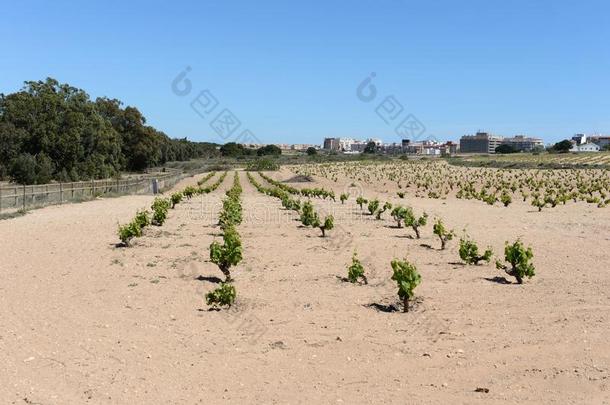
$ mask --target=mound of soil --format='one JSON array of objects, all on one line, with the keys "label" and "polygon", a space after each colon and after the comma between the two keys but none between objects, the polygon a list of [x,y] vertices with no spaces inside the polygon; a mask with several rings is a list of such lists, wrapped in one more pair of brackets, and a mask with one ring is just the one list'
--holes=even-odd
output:
[{"label": "mound of soil", "polygon": [[300,175],[298,175],[283,181],[285,183],[301,183],[312,182],[314,181],[312,177],[310,176]]}]

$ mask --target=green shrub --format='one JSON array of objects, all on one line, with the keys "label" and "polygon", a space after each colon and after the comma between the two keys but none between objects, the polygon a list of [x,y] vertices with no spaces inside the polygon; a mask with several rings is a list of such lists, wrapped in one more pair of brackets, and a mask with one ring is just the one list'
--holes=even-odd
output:
[{"label": "green shrub", "polygon": [[304,226],[314,226],[314,224],[319,223],[319,219],[317,214],[314,210],[311,201],[306,201],[302,206],[300,218],[301,222]]},{"label": "green shrub", "polygon": [[350,195],[346,193],[342,193],[341,195],[340,193],[340,199],[342,204],[344,204],[344,202],[348,200],[349,196]]},{"label": "green shrub", "polygon": [[279,170],[280,166],[276,161],[270,158],[260,158],[248,163],[246,167],[246,171],[275,171]]},{"label": "green shrub", "polygon": [[398,228],[402,228],[402,222],[406,216],[407,212],[407,209],[401,206],[395,206],[391,212],[391,215],[396,222],[397,222],[397,226]]},{"label": "green shrub", "polygon": [[393,270],[392,280],[396,281],[398,288],[398,296],[403,302],[403,312],[409,312],[409,301],[414,295],[414,290],[421,281],[421,277],[414,265],[405,260],[394,259],[391,263],[391,266]]},{"label": "green shrub", "polygon": [[228,198],[223,201],[223,208],[219,216],[219,224],[222,229],[224,229],[230,226],[235,226],[241,224],[242,220],[242,208],[239,199],[233,198]]},{"label": "green shrub", "polygon": [[180,203],[182,200],[183,196],[182,192],[176,192],[171,195],[171,208],[174,209],[176,205]]},{"label": "green shrub", "polygon": [[384,212],[392,208],[392,204],[388,202],[386,202],[380,210],[379,208],[376,212],[376,218],[377,220],[381,220],[381,217]]},{"label": "green shrub", "polygon": [[441,219],[437,219],[437,220],[433,226],[433,233],[438,236],[441,242],[441,250],[444,250],[448,241],[452,240],[455,235],[455,231],[446,229]]},{"label": "green shrub", "polygon": [[366,277],[364,273],[364,268],[360,261],[358,260],[356,251],[354,252],[352,258],[352,264],[348,268],[348,280],[352,283],[361,282],[358,280],[362,280],[362,283],[367,284],[368,282]]},{"label": "green shrub", "polygon": [[428,214],[424,212],[423,215],[418,218],[414,215],[413,211],[410,207],[406,207],[404,213],[403,219],[406,226],[410,226],[416,234],[416,238],[420,240],[420,233],[419,228],[425,226],[427,223]]},{"label": "green shrub", "polygon": [[143,211],[138,211],[135,216],[133,222],[135,222],[139,227],[141,229],[149,225],[150,225],[151,221],[149,212],[145,210],[141,210]]},{"label": "green shrub", "polygon": [[320,223],[316,213],[316,222],[311,226],[316,227],[320,229],[322,233],[322,237],[326,237],[326,231],[331,230],[334,228],[334,218],[332,215],[326,216],[323,223]]},{"label": "green shrub", "polygon": [[129,223],[118,227],[118,234],[119,238],[126,247],[130,246],[131,239],[135,237],[140,237],[142,234],[142,229],[138,223],[134,221]]},{"label": "green shrub", "polygon": [[518,283],[522,285],[524,277],[532,278],[535,274],[535,268],[531,261],[533,257],[533,252],[530,246],[525,248],[522,242],[518,239],[512,244],[506,242],[505,251],[505,261],[509,263],[510,267],[503,264],[498,260],[496,263],[496,267],[501,270],[503,270],[509,275],[515,277]]},{"label": "green shrub", "polygon": [[215,241],[210,246],[210,260],[217,265],[226,278],[226,283],[231,281],[230,267],[238,264],[242,259],[242,249],[241,240],[237,231],[234,227],[229,227],[224,230],[222,245]]},{"label": "green shrub", "polygon": [[493,254],[492,249],[488,247],[485,251],[483,255],[479,255],[478,245],[466,235],[460,239],[459,256],[464,262],[468,264],[473,264],[477,265],[481,261],[486,261],[488,264]]},{"label": "green shrub", "polygon": [[370,214],[371,215],[372,215],[378,210],[379,206],[380,203],[378,199],[373,199],[375,200],[371,200],[368,204],[368,210]]},{"label": "green shrub", "polygon": [[182,192],[184,196],[188,199],[190,199],[196,192],[197,194],[197,190],[195,187],[191,186],[187,186]]},{"label": "green shrub", "polygon": [[167,199],[158,197],[152,202],[151,208],[153,211],[152,223],[160,227],[165,222],[170,205],[170,201]]},{"label": "green shrub", "polygon": [[236,291],[234,286],[228,283],[221,283],[219,287],[212,291],[206,294],[206,301],[207,305],[211,305],[215,308],[223,306],[231,307],[233,305],[236,298]]},{"label": "green shrub", "polygon": [[512,202],[512,197],[507,193],[509,192],[503,191],[500,197],[500,200],[502,204],[506,207]]},{"label": "green shrub", "polygon": [[360,196],[356,198],[356,202],[360,207],[362,211],[363,207],[363,204],[367,204],[368,202],[369,201],[361,196]]},{"label": "green shrub", "polygon": [[535,197],[532,201],[531,204],[532,206],[537,207],[539,212],[545,207],[547,203],[544,199],[540,199],[539,197]]}]

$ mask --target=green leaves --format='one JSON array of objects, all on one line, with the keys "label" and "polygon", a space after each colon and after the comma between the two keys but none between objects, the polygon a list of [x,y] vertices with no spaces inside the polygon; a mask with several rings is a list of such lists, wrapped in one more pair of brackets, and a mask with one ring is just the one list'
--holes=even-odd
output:
[{"label": "green leaves", "polygon": [[223,245],[215,241],[210,245],[210,260],[217,265],[226,278],[226,282],[231,282],[230,268],[238,264],[242,259],[242,246],[239,234],[235,227],[242,223],[242,210],[240,198],[242,191],[237,172],[235,172],[233,184],[232,188],[226,193],[227,197],[223,202],[223,209],[220,214],[219,222],[223,232]]},{"label": "green leaves", "polygon": [[489,247],[486,249],[483,255],[479,255],[478,245],[472,240],[471,240],[469,236],[465,234],[460,240],[459,253],[460,258],[467,264],[473,264],[477,265],[481,261],[486,261],[488,264],[493,254],[493,250]]},{"label": "green leaves", "polygon": [[507,274],[516,278],[518,283],[522,284],[524,277],[532,278],[535,274],[535,267],[531,261],[533,258],[533,252],[531,247],[525,247],[519,238],[514,243],[510,244],[506,241],[505,252],[505,261],[509,263],[510,267],[503,264],[498,260],[496,263],[497,268],[505,271]]},{"label": "green leaves", "polygon": [[384,212],[392,208],[392,204],[388,202],[386,202],[383,206],[383,207],[377,210],[375,214],[377,220],[381,220],[382,219],[381,217]]},{"label": "green leaves", "polygon": [[226,306],[230,308],[234,303],[236,298],[236,292],[235,288],[232,284],[226,283],[221,283],[219,287],[212,291],[206,294],[206,301],[207,305],[211,305],[215,308],[219,307]]},{"label": "green leaves", "polygon": [[391,215],[397,223],[397,228],[402,228],[402,221],[403,221],[407,214],[407,208],[400,206],[395,206],[391,212]]},{"label": "green leaves", "polygon": [[164,198],[156,197],[151,206],[151,208],[153,211],[152,223],[155,225],[160,226],[164,223],[167,217],[168,212],[170,205],[170,200]]},{"label": "green leaves", "polygon": [[136,237],[140,237],[142,234],[142,229],[139,224],[133,221],[125,225],[119,225],[118,231],[118,235],[123,244],[127,247],[130,246],[130,242],[132,238]]},{"label": "green leaves", "polygon": [[361,207],[359,208],[363,209],[363,204],[367,204],[368,202],[369,201],[361,196],[359,196],[358,198],[357,196],[356,203]]},{"label": "green leaves", "polygon": [[170,198],[171,202],[171,206],[173,210],[174,209],[176,205],[180,203],[181,202],[183,197],[183,193],[181,192],[175,192],[177,193],[173,193]]},{"label": "green leaves", "polygon": [[195,143],[182,139],[171,139],[165,134],[146,124],[146,118],[134,107],[123,107],[119,100],[104,98],[92,100],[84,90],[48,78],[40,81],[28,81],[20,91],[0,97],[0,144],[4,144],[4,134],[8,131],[16,138],[6,145],[12,150],[0,154],[0,176],[8,175],[12,180],[25,184],[46,183],[53,179],[63,181],[75,181],[114,177],[123,170],[139,171],[171,161],[186,160],[196,157],[213,156],[218,154],[214,144],[199,142]]},{"label": "green leaves", "polygon": [[317,213],[315,212],[311,201],[306,201],[302,206],[300,218],[301,222],[304,226],[317,226],[319,223],[319,219]]},{"label": "green leaves", "polygon": [[418,240],[420,236],[419,228],[426,225],[427,223],[428,214],[424,212],[422,216],[416,217],[413,212],[412,208],[406,207],[402,214],[403,214],[403,219],[406,226],[410,226],[416,234]]},{"label": "green leaves", "polygon": [[441,250],[444,250],[448,241],[452,240],[455,235],[455,231],[446,229],[441,219],[439,217],[433,226],[433,233],[438,236],[441,242]]},{"label": "green leaves", "polygon": [[368,207],[367,207],[370,214],[371,215],[372,215],[378,210],[379,206],[380,203],[378,199],[373,199],[375,200],[371,200],[368,204]]},{"label": "green leaves", "polygon": [[143,232],[143,229],[151,223],[150,215],[148,211],[142,210],[144,211],[138,211],[136,215],[133,220],[129,223],[124,225],[119,225],[117,233],[121,241],[125,247],[129,247],[130,243],[133,238],[142,236]]},{"label": "green leaves", "polygon": [[348,268],[348,277],[349,282],[354,283],[362,281],[362,283],[367,284],[368,282],[366,277],[364,273],[364,268],[363,266],[357,257],[357,253],[354,251],[352,258],[352,264]]},{"label": "green leaves", "polygon": [[398,296],[403,300],[404,308],[404,312],[409,312],[409,301],[414,295],[414,290],[421,282],[421,276],[417,271],[416,267],[405,259],[404,260],[395,259],[391,261],[391,266],[393,270],[393,274],[391,279],[397,282],[398,290]]}]

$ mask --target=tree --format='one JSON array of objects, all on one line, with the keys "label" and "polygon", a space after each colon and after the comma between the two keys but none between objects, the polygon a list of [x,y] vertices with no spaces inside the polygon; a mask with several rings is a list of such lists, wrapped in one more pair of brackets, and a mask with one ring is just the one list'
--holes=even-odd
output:
[{"label": "tree", "polygon": [[533,252],[531,247],[526,248],[518,238],[512,245],[506,242],[505,251],[505,261],[509,263],[510,267],[503,264],[498,260],[496,263],[496,267],[501,270],[504,270],[507,274],[516,278],[518,284],[522,284],[524,277],[532,278],[535,274],[535,268],[531,261],[533,257]]},{"label": "tree", "polygon": [[264,146],[257,149],[256,154],[259,156],[265,156],[269,155],[273,156],[277,156],[281,155],[281,150],[278,146],[270,144]]},{"label": "tree", "polygon": [[509,154],[518,152],[518,150],[513,146],[509,144],[501,144],[495,148],[495,152],[498,154]]},{"label": "tree", "polygon": [[13,159],[10,166],[9,171],[9,175],[13,181],[22,184],[32,184],[36,183],[36,169],[37,167],[36,160],[33,156],[28,153],[24,153]]},{"label": "tree", "polygon": [[[0,96],[0,179],[8,176],[10,180],[20,182],[27,178],[28,184],[48,182],[52,179],[64,181],[112,177],[123,169],[138,171],[173,160],[184,160],[196,157],[218,155],[215,144],[190,142],[185,139],[176,140],[146,124],[144,116],[134,107],[123,107],[119,99],[99,98],[93,102],[85,91],[50,78],[43,81],[27,81],[19,92]],[[28,154],[36,159],[36,176],[23,176],[24,163]],[[16,162],[16,174],[19,178],[11,176],[10,169],[12,162]]]},{"label": "tree", "polygon": [[21,153],[23,146],[23,142],[27,135],[27,132],[20,128],[16,128],[11,122],[0,122],[0,180],[1,180],[8,176],[11,162]]},{"label": "tree", "polygon": [[373,141],[369,141],[365,147],[363,152],[367,154],[374,154],[377,150],[377,146],[375,142]]},{"label": "tree", "polygon": [[552,146],[551,151],[557,152],[560,153],[565,153],[569,151],[572,147],[572,142],[569,140],[563,140],[561,141],[556,143]]},{"label": "tree", "polygon": [[398,293],[399,297],[403,302],[403,312],[409,312],[409,301],[414,295],[414,290],[421,282],[421,277],[414,265],[405,260],[394,259],[391,263],[391,266],[393,270],[392,280],[396,281],[398,288]]},{"label": "tree", "polygon": [[307,155],[309,156],[313,156],[318,154],[318,152],[316,148],[314,147],[308,147],[306,151]]}]

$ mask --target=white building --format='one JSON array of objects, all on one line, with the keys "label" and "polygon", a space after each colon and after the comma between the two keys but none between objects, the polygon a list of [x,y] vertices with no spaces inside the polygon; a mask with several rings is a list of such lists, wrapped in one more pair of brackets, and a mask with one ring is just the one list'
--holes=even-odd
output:
[{"label": "white building", "polygon": [[592,143],[586,143],[581,145],[575,144],[570,150],[570,152],[599,152],[601,148],[600,147],[599,145]]},{"label": "white building", "polygon": [[351,151],[351,145],[355,143],[354,139],[350,138],[339,138],[339,144],[340,150],[345,151]]}]

